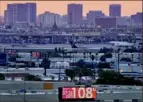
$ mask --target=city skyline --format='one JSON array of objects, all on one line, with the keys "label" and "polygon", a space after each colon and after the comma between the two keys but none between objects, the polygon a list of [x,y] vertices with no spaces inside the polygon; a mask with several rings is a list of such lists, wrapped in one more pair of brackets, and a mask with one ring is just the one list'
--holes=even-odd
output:
[{"label": "city skyline", "polygon": [[[85,15],[89,12],[87,11],[94,10],[100,10],[107,15],[109,15],[109,5],[112,4],[121,4],[121,8],[122,16],[129,16],[133,14],[136,14],[138,12],[142,12],[142,2],[140,1],[105,1],[107,2],[103,1],[0,1],[0,15],[3,16],[4,16],[4,10],[6,10],[7,6],[7,4],[18,3],[30,3],[28,2],[36,3],[37,5],[37,17],[40,14],[46,12],[44,11],[48,11],[62,15],[68,14],[67,13],[67,5],[72,3],[81,4],[83,5],[83,16],[87,16]],[[53,5],[54,3],[54,7]]]}]

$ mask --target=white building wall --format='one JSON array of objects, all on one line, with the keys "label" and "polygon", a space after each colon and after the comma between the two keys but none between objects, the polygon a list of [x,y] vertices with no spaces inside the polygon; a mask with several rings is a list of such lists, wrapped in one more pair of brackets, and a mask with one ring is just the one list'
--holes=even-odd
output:
[{"label": "white building wall", "polygon": [[40,23],[44,26],[42,27],[52,27],[54,23],[54,19],[55,20],[57,25],[60,26],[61,20],[61,16],[59,14],[49,13],[51,12],[46,12],[38,16],[38,23]]}]

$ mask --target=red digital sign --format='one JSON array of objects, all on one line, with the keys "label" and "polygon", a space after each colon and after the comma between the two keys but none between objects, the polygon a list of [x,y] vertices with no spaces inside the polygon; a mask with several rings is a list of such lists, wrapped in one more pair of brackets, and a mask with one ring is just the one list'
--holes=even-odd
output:
[{"label": "red digital sign", "polygon": [[91,99],[95,99],[96,97],[96,89],[91,87],[72,87],[68,88],[62,88],[61,92],[62,91],[61,95],[62,94],[61,96],[63,100],[74,99],[80,99],[78,100],[83,99],[88,99],[86,100]]},{"label": "red digital sign", "polygon": [[39,58],[40,58],[40,52],[32,52],[32,57]]}]

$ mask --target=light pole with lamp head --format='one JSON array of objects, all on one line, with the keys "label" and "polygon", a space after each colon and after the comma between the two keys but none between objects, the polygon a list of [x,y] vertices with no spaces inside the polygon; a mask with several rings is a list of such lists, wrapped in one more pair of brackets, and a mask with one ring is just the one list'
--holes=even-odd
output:
[{"label": "light pole with lamp head", "polygon": [[118,48],[115,50],[115,54],[117,54],[117,72],[120,73],[120,67],[119,69],[120,59],[120,48]]}]

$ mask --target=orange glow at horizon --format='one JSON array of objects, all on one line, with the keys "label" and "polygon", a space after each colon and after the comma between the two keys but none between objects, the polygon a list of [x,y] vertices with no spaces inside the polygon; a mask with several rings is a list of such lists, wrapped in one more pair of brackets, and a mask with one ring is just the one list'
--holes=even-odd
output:
[{"label": "orange glow at horizon", "polygon": [[4,10],[6,10],[7,6],[7,4],[17,3],[21,3],[32,2],[37,3],[37,15],[42,13],[46,11],[48,11],[56,13],[63,15],[63,14],[67,14],[67,4],[74,3],[83,4],[83,15],[86,16],[86,12],[87,14],[89,10],[102,10],[107,16],[109,13],[109,5],[112,4],[121,4],[121,9],[122,7],[121,13],[122,11],[122,16],[129,16],[136,13],[137,12],[142,12],[142,1],[42,1],[38,0],[40,1],[0,1],[0,15],[4,16]]}]

